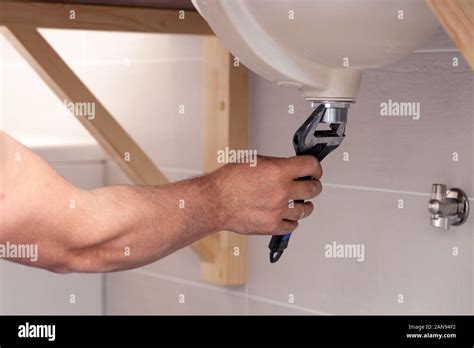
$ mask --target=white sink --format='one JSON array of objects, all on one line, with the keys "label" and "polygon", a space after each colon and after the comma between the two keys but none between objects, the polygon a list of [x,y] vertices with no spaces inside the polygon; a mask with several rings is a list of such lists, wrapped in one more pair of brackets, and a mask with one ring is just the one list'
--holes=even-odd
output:
[{"label": "white sink", "polygon": [[308,100],[335,100],[354,101],[357,96],[362,70],[392,63],[407,55],[415,49],[436,30],[438,23],[423,0],[192,0],[195,6],[230,52],[237,57],[249,68],[260,75],[279,84],[300,89]]}]

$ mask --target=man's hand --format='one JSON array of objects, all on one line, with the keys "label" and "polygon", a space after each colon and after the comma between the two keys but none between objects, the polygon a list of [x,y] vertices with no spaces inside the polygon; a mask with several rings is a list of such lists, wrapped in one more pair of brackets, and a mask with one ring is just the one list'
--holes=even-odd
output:
[{"label": "man's hand", "polygon": [[[258,156],[257,167],[251,167],[245,164],[229,164],[212,173],[210,177],[216,192],[215,199],[218,203],[218,213],[223,229],[243,234],[283,234],[293,231],[298,225],[298,220],[309,216],[313,210],[312,202],[299,203],[295,201],[315,198],[321,191],[322,187],[319,180],[322,175],[322,169],[319,162],[312,156],[298,156],[290,158],[274,158]],[[296,178],[311,176],[314,180],[295,181]]]}]

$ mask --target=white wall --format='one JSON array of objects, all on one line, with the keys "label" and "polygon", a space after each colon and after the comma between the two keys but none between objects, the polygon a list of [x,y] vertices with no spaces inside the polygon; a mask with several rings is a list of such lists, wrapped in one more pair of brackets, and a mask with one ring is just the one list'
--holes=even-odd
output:
[{"label": "white wall", "polygon": [[[183,35],[175,36],[169,35],[58,30],[42,30],[41,32],[96,96],[159,166],[179,166],[193,170],[200,167],[200,138],[201,92],[200,86],[201,74],[201,39]],[[90,136],[64,108],[62,103],[39,78],[34,78],[35,73],[1,36],[0,42],[3,47],[3,60],[2,67],[4,84],[3,93],[3,128],[19,137],[26,133],[29,140],[39,137],[58,138],[58,142],[76,143],[93,142]],[[179,105],[185,105],[185,114],[179,114]]]},{"label": "white wall", "polygon": [[[447,231],[431,228],[426,207],[431,184],[437,181],[462,188],[473,198],[473,154],[472,73],[444,33],[440,30],[426,47],[395,65],[365,72],[358,102],[351,108],[346,140],[340,149],[324,161],[324,192],[316,202],[315,214],[301,224],[282,260],[273,266],[268,263],[268,237],[249,238],[248,283],[241,287],[226,288],[205,284],[199,279],[199,260],[188,247],[156,263],[137,270],[106,275],[106,313],[189,314],[262,314],[366,313],[453,314],[473,313],[473,236],[473,218],[464,226]],[[201,169],[201,39],[197,37],[139,34],[54,31],[45,31],[46,36],[90,88],[173,181],[199,173]],[[265,155],[288,156],[293,154],[291,139],[294,132],[309,113],[309,106],[297,92],[280,88],[252,74],[250,78],[250,145]],[[14,133],[49,134],[83,142],[91,141],[73,118],[56,112],[57,102],[38,80],[27,91],[14,81],[16,71],[9,73],[10,86],[14,86],[3,99],[4,114],[9,115],[7,125]],[[420,101],[422,113],[421,120],[380,118],[379,104],[389,99],[403,101]],[[366,261],[326,259],[323,246],[334,241],[342,243],[364,243],[366,250]],[[108,163],[106,172],[107,184],[129,182],[113,164]],[[459,57],[460,66],[454,69],[450,63],[454,56]],[[295,115],[288,115],[288,104],[295,105]],[[451,154],[457,151],[461,160],[453,163]],[[186,294],[186,304],[178,303],[179,294]],[[342,152],[349,152],[350,162],[342,161]],[[459,256],[451,256],[454,245],[460,248]],[[179,104],[185,104],[185,115],[178,114]],[[404,199],[404,209],[397,209],[398,199]],[[8,62],[12,69],[20,69],[17,62]],[[404,304],[397,303],[399,293],[404,295]],[[295,295],[295,303],[288,303],[289,294]]]},{"label": "white wall", "polygon": [[[472,73],[441,29],[426,46],[397,64],[365,72],[358,101],[350,110],[347,136],[341,148],[324,161],[323,194],[316,201],[316,208],[312,217],[302,222],[282,260],[272,266],[268,261],[268,237],[253,237],[249,238],[248,283],[243,287],[224,288],[203,283],[199,277],[199,264],[194,254],[187,248],[142,269],[107,276],[107,313],[264,314],[316,314],[320,313],[369,314],[460,314],[473,313],[473,236],[473,218],[464,226],[445,231],[431,227],[426,207],[432,183],[438,182],[461,187],[473,198],[473,142]],[[253,74],[250,78],[250,131],[251,147],[266,155],[292,156],[291,140],[294,132],[309,114],[309,106],[296,91],[280,88]],[[421,102],[421,120],[380,117],[380,103],[388,100]],[[350,259],[329,259],[324,257],[324,246],[333,242],[364,244],[366,254],[363,263]],[[182,166],[183,158],[194,162],[193,154],[182,152],[174,167]],[[185,305],[178,302],[179,293],[187,296]],[[459,152],[459,162],[452,162],[452,152]],[[295,115],[288,115],[289,104],[295,105]],[[342,152],[349,152],[350,162],[343,161]],[[181,86],[177,85],[168,91],[172,97]],[[461,61],[458,67],[452,67],[453,56]],[[459,248],[459,256],[452,256],[453,247]],[[404,209],[397,208],[399,199],[404,200]],[[199,83],[189,79],[189,83],[199,89]],[[125,182],[115,176],[111,182]],[[180,178],[188,174],[183,167]],[[290,295],[294,296],[294,304],[288,301]],[[403,303],[398,303],[399,295],[403,295]]]}]

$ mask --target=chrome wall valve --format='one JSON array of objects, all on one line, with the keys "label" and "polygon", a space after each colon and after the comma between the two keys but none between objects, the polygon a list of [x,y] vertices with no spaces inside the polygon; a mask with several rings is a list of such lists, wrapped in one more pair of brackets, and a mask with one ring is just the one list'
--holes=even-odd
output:
[{"label": "chrome wall valve", "polygon": [[433,184],[432,189],[431,198],[428,204],[428,209],[431,214],[431,225],[435,227],[447,230],[452,226],[458,226],[463,224],[467,219],[469,215],[469,200],[466,194],[461,190],[457,188],[452,188],[448,190],[446,185],[440,184]]}]

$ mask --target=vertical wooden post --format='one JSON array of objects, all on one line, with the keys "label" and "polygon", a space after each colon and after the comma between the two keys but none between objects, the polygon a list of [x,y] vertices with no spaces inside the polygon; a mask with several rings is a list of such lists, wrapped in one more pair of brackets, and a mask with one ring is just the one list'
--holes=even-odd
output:
[{"label": "vertical wooden post", "polygon": [[[221,166],[217,161],[217,151],[229,147],[229,149],[246,149],[248,145],[248,71],[243,65],[239,64],[216,37],[205,37],[204,42],[204,89],[203,132],[203,168],[205,172],[211,171]],[[197,243],[207,243],[215,246],[212,250],[212,258],[202,262],[201,275],[204,280],[217,284],[226,285],[240,285],[246,282],[246,240],[244,236],[226,231],[221,231]]]}]

